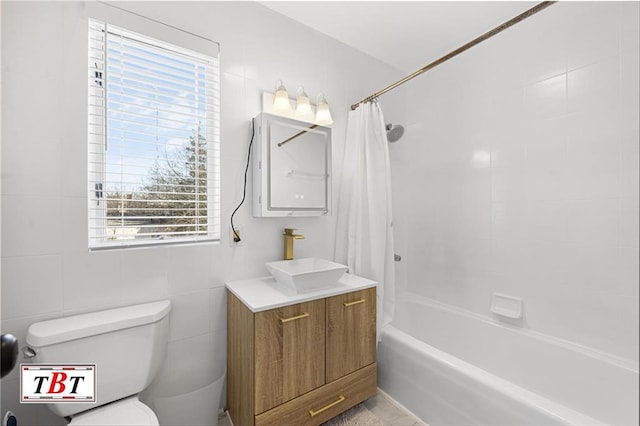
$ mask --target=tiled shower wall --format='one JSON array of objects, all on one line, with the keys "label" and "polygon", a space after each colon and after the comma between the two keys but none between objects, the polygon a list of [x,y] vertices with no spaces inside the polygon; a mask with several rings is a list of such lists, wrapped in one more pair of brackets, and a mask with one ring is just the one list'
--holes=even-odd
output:
[{"label": "tiled shower wall", "polygon": [[[83,312],[168,298],[173,304],[167,362],[145,398],[152,403],[160,397],[163,410],[157,409],[163,424],[212,424],[218,406],[208,386],[224,374],[226,353],[226,322],[224,281],[267,275],[262,263],[282,258],[282,227],[297,227],[307,238],[296,243],[297,256],[333,257],[334,217],[286,219],[253,219],[247,203],[236,217],[236,224],[242,226],[243,246],[229,247],[228,217],[242,197],[242,183],[251,118],[260,112],[262,91],[273,91],[276,79],[282,79],[292,95],[300,83],[312,97],[322,90],[328,98],[333,113],[334,199],[338,194],[348,105],[398,77],[395,70],[363,54],[277,14],[254,2],[126,2],[125,8],[221,42],[222,142],[222,242],[214,244],[87,252],[87,153],[86,142],[87,30],[82,2],[20,2],[2,1],[2,332],[12,332],[24,343],[26,329],[32,322]],[[2,380],[2,415],[8,408],[17,413],[21,425],[61,423],[42,406],[18,404],[18,377],[15,371]]]},{"label": "tiled shower wall", "polygon": [[397,251],[405,257],[398,267],[400,292],[412,292],[490,317],[491,296],[494,291],[524,298],[524,327],[638,362],[639,129],[639,67],[639,2],[560,2],[407,84],[407,137],[391,147],[394,188],[408,189],[394,194],[394,216],[401,233],[396,236]]}]

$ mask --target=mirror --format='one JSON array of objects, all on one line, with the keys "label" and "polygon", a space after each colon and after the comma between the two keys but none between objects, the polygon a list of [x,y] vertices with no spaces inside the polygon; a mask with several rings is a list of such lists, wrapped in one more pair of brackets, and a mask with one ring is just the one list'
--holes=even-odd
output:
[{"label": "mirror", "polygon": [[331,187],[330,173],[331,169],[331,128],[313,125],[264,113],[256,118],[257,139],[258,143],[254,152],[253,214],[257,217],[316,216],[328,213]]}]

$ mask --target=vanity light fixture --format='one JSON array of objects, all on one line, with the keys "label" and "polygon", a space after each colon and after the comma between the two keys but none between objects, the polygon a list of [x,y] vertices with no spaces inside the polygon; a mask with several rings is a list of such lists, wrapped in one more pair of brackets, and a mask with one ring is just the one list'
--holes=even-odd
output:
[{"label": "vanity light fixture", "polygon": [[291,104],[289,98],[288,93],[281,80],[276,83],[276,90],[274,99],[273,104],[274,109],[280,112],[290,112],[292,108],[291,109]]},{"label": "vanity light fixture", "polygon": [[297,94],[296,107],[295,114],[297,118],[308,119],[306,120],[313,119],[313,112],[311,107],[309,98],[302,86],[299,86]]},{"label": "vanity light fixture", "polygon": [[322,93],[320,93],[317,98],[317,109],[316,113],[315,122],[321,125],[329,125],[333,124],[333,120],[330,111],[328,103],[326,99]]},{"label": "vanity light fixture", "polygon": [[263,92],[262,109],[265,112],[311,124],[318,126],[332,126],[333,120],[328,103],[323,93],[318,93],[316,106],[310,103],[310,99],[303,86],[299,86],[297,92],[295,99],[291,99],[281,79],[276,82],[276,89],[275,93]]}]

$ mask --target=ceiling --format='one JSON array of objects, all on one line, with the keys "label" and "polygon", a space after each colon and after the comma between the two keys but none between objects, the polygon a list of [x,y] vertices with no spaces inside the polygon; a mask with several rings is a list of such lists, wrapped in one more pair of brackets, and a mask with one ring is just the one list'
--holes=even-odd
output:
[{"label": "ceiling", "polygon": [[418,69],[470,41],[476,37],[534,6],[537,2],[513,1],[261,1],[263,5],[344,43],[400,70],[409,73]]}]

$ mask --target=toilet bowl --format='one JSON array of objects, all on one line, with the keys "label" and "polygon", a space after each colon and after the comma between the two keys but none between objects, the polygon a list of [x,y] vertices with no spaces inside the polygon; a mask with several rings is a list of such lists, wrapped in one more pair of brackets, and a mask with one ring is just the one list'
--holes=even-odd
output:
[{"label": "toilet bowl", "polygon": [[157,417],[153,411],[147,406],[138,400],[137,395],[99,407],[80,414],[72,418],[69,426],[158,426],[159,422]]},{"label": "toilet bowl", "polygon": [[158,426],[159,422],[155,413],[138,399],[138,394],[149,386],[156,375],[165,356],[168,339],[168,324],[171,307],[170,300],[161,301],[96,312],[35,323],[29,327],[26,340],[28,346],[25,353],[32,354],[32,362],[43,364],[96,364],[95,388],[97,401],[92,403],[70,402],[47,403],[48,408],[58,415],[71,418],[70,425],[77,426],[125,426]]}]

